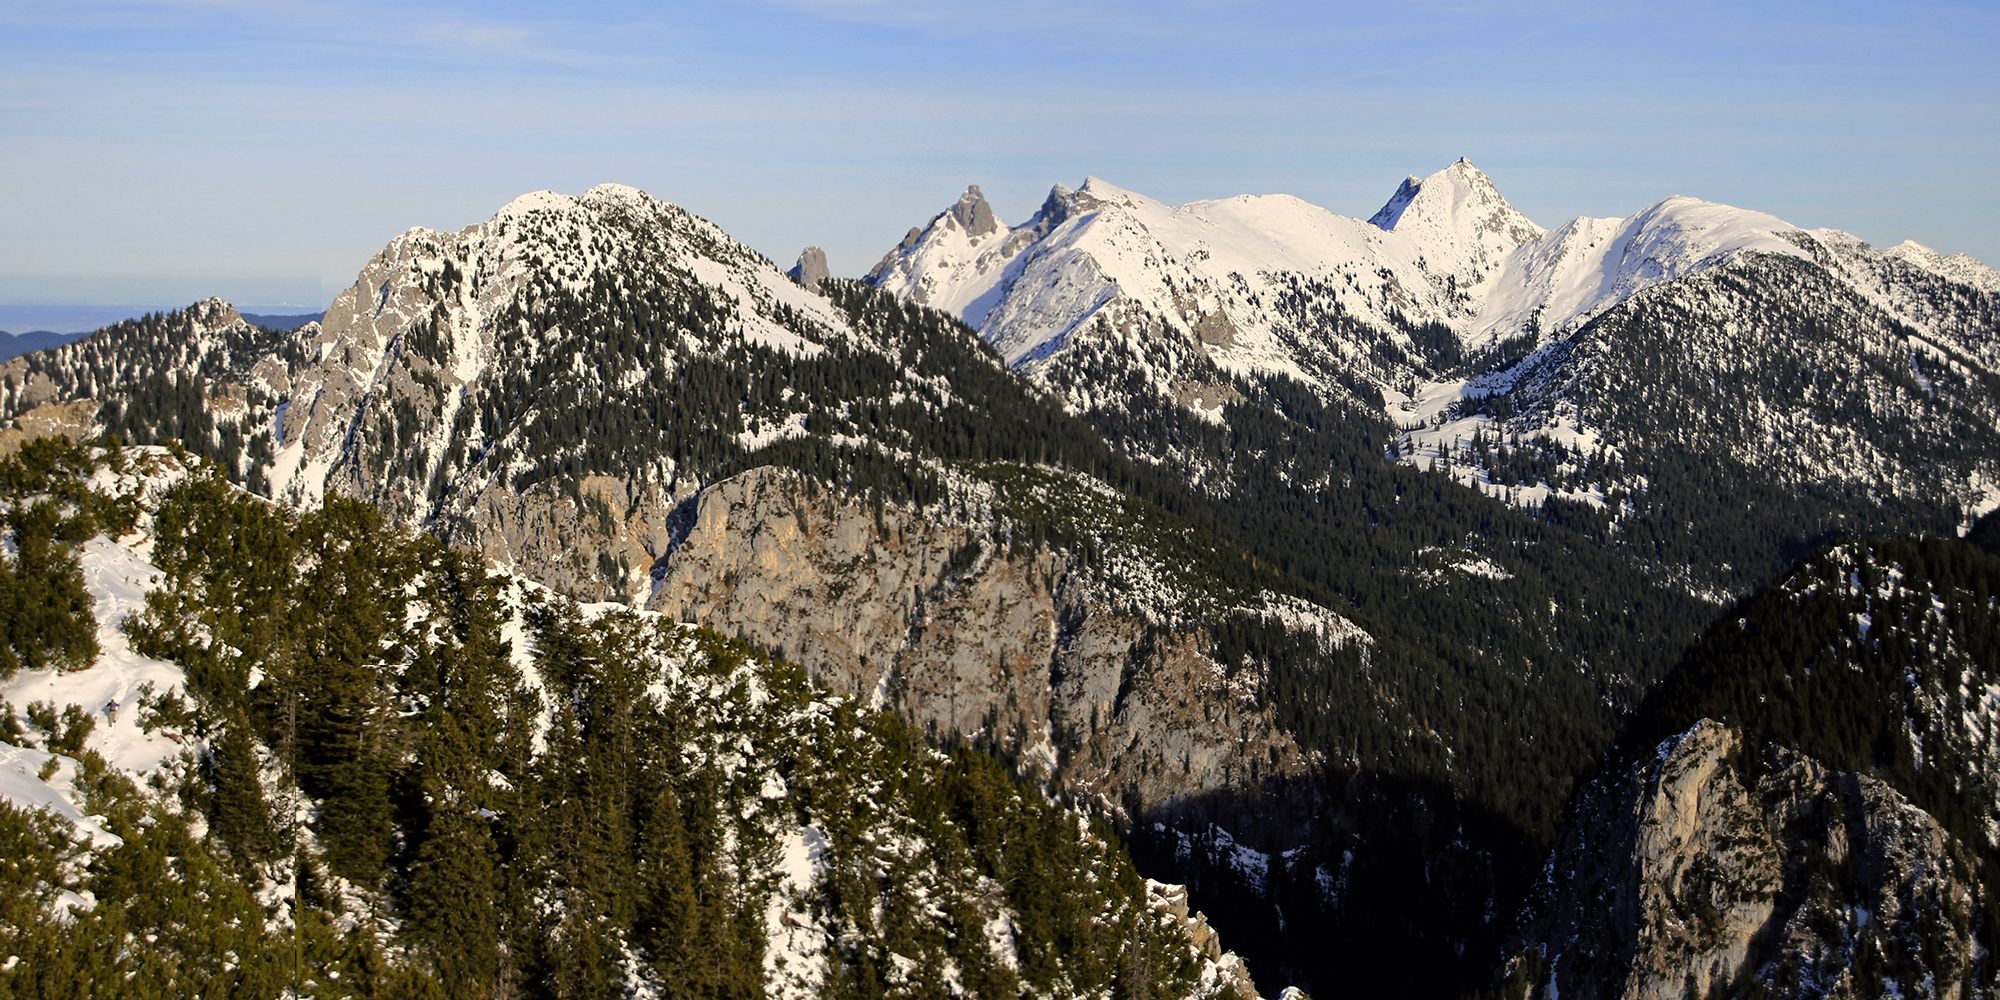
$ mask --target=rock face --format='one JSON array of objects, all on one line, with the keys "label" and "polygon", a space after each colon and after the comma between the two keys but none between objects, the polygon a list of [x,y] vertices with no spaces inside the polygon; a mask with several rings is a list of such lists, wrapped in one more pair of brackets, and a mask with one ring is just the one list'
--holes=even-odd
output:
[{"label": "rock face", "polygon": [[1986,996],[1995,988],[1992,963],[1979,942],[1985,899],[1973,875],[1974,859],[1933,818],[1886,785],[1869,777],[1834,771],[1801,754],[1778,748],[1747,747],[1740,732],[1705,719],[1659,747],[1657,756],[1586,788],[1533,901],[1527,946],[1513,957],[1509,975],[1526,995],[1594,1000],[1658,1000],[1768,992],[1776,996]]},{"label": "rock face", "polygon": [[968,233],[976,237],[990,233],[1001,228],[978,186],[974,184],[969,186],[952,210],[953,216]]},{"label": "rock face", "polygon": [[1115,803],[1134,794],[1140,806],[1306,768],[1308,761],[1257,698],[1254,676],[1240,671],[1233,677],[1211,656],[1212,639],[1199,623],[1169,621],[1156,611],[1121,600],[1099,572],[1046,545],[1010,546],[1006,520],[993,516],[975,489],[969,503],[917,510],[840,498],[789,470],[763,467],[718,483],[691,501],[670,553],[656,569],[650,608],[691,621],[725,623],[743,638],[797,661],[834,688],[897,709],[929,733],[991,739],[1042,772]]},{"label": "rock face", "polygon": [[12,425],[0,429],[0,458],[13,454],[26,442],[40,437],[61,437],[73,440],[85,440],[93,435],[97,406],[90,400],[73,400],[68,402],[44,404],[22,413],[12,421]]},{"label": "rock face", "polygon": [[[1147,880],[1148,903],[1163,927],[1179,926],[1204,958],[1204,986],[1214,988],[1213,996],[1250,1000],[1261,996],[1241,957],[1224,950],[1219,936],[1202,913],[1190,909],[1187,886]],[[1296,989],[1287,987],[1286,994],[1296,993]]]},{"label": "rock face", "polygon": [[825,254],[821,248],[816,246],[807,246],[801,253],[793,268],[786,272],[794,281],[810,289],[830,275]]}]

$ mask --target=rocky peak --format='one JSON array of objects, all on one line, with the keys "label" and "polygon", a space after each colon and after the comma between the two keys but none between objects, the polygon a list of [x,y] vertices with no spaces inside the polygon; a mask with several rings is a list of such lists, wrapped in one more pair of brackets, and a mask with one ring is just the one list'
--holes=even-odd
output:
[{"label": "rocky peak", "polygon": [[1545,231],[1512,206],[1488,177],[1467,159],[1462,158],[1420,182],[1413,177],[1406,179],[1386,205],[1370,221],[1381,228],[1393,231],[1424,230],[1494,244],[1496,249],[1510,249],[1542,235]]},{"label": "rocky peak", "polygon": [[965,231],[975,237],[996,231],[1001,228],[977,184],[971,184],[949,212]]},{"label": "rocky peak", "polygon": [[785,273],[795,281],[810,289],[830,275],[825,254],[821,248],[816,246],[807,246],[800,254],[794,266]]},{"label": "rocky peak", "polygon": [[231,304],[218,297],[212,297],[189,307],[188,316],[191,329],[197,334],[204,334],[230,328],[244,322],[239,313]]},{"label": "rocky peak", "polygon": [[1462,158],[1426,178],[1407,177],[1385,205],[1368,222],[1408,240],[1427,281],[1446,296],[1461,295],[1486,281],[1515,248],[1541,237],[1545,231],[1523,215],[1504,198],[1490,179],[1468,160]]},{"label": "rocky peak", "polygon": [[971,184],[952,207],[934,217],[923,227],[912,227],[898,245],[887,253],[864,277],[867,282],[915,297],[915,301],[928,302],[929,295],[920,274],[925,260],[942,246],[944,255],[951,257],[981,245],[982,237],[1006,229],[996,218],[977,184]]},{"label": "rocky peak", "polygon": [[1037,218],[1048,228],[1052,228],[1067,220],[1076,208],[1078,192],[1058,182],[1052,188],[1037,214]]},{"label": "rocky peak", "polygon": [[1422,179],[1414,175],[1409,175],[1380,210],[1369,218],[1368,222],[1386,231],[1394,230],[1401,216],[1418,194],[1424,183]]}]

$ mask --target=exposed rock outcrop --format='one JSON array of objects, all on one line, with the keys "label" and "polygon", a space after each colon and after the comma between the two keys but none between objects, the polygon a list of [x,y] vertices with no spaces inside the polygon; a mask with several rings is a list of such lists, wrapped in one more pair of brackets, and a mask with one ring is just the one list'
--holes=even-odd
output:
[{"label": "exposed rock outcrop", "polygon": [[1536,893],[1527,946],[1513,958],[1509,975],[1531,995],[1586,1000],[1660,1000],[1767,993],[1774,996],[1989,996],[1995,987],[1991,959],[1979,942],[1984,901],[1971,855],[1932,818],[1890,787],[1866,776],[1837,772],[1789,749],[1749,746],[1738,731],[1705,719],[1660,747],[1656,756],[1586,788]]},{"label": "exposed rock outcrop", "polygon": [[992,232],[1001,228],[977,184],[971,184],[952,210],[952,214],[967,233],[976,237]]},{"label": "exposed rock outcrop", "polygon": [[66,402],[44,404],[24,412],[0,429],[0,457],[13,454],[27,441],[43,437],[61,437],[73,440],[82,440],[94,436],[97,404],[90,400],[73,400]]},{"label": "exposed rock outcrop", "polygon": [[1202,956],[1203,986],[1213,996],[1252,1000],[1261,996],[1240,956],[1224,950],[1219,934],[1211,927],[1205,915],[1190,908],[1186,886],[1147,880],[1149,908],[1158,916],[1161,927],[1179,927]]},{"label": "exposed rock outcrop", "polygon": [[990,738],[1076,789],[1118,802],[1130,793],[1146,804],[1303,769],[1307,759],[1255,696],[1255,679],[1240,671],[1233,677],[1211,656],[1212,642],[1199,625],[1169,622],[1106,595],[1094,572],[1047,545],[1008,545],[1006,524],[961,510],[874,505],[813,488],[798,472],[764,467],[718,483],[692,500],[684,534],[658,567],[650,608],[693,621],[724,623],[744,638],[801,663],[831,686],[898,709],[927,732]]},{"label": "exposed rock outcrop", "polygon": [[817,246],[807,246],[800,254],[793,268],[786,272],[794,281],[808,288],[814,287],[822,280],[826,279],[830,274],[824,250]]}]

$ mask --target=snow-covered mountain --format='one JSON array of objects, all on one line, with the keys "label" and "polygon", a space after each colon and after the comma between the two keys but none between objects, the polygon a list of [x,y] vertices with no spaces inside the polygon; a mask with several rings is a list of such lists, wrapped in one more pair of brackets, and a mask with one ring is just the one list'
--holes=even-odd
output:
[{"label": "snow-covered mountain", "polygon": [[1058,185],[1032,219],[1013,229],[998,224],[976,186],[922,229],[916,229],[869,273],[868,280],[909,300],[951,311],[982,332],[1011,364],[1038,366],[1099,321],[1124,332],[1157,326],[1161,335],[1194,346],[1232,374],[1283,373],[1309,379],[1324,365],[1367,364],[1369,341],[1317,342],[1310,336],[1312,316],[1287,301],[1301,295],[1336,300],[1343,312],[1372,327],[1371,335],[1419,353],[1403,326],[1427,322],[1470,323],[1483,290],[1514,248],[1541,235],[1470,162],[1462,160],[1426,179],[1410,178],[1371,222],[1345,218],[1287,195],[1249,196],[1172,207],[1091,176],[1079,191]]},{"label": "snow-covered mountain", "polygon": [[[1013,365],[1038,365],[1099,318],[1124,326],[1151,320],[1166,333],[1199,341],[1225,372],[1307,374],[1344,344],[1328,343],[1314,317],[1334,310],[1375,329],[1374,335],[1409,349],[1400,328],[1430,322],[1449,326],[1467,354],[1528,333],[1556,340],[1641,291],[1757,254],[1810,258],[1796,227],[1770,215],[1680,196],[1666,197],[1627,219],[1577,218],[1550,232],[1520,214],[1472,162],[1462,159],[1426,178],[1409,177],[1368,221],[1346,218],[1286,195],[1251,196],[1170,206],[1091,176],[1079,191],[1058,184],[1035,216],[1011,229],[997,221],[975,184],[955,205],[911,233],[870,271],[867,280],[903,298],[949,311],[981,331]],[[1911,242],[1881,253],[1835,230],[1810,234],[1836,250],[1842,266],[1884,257],[1991,294],[2000,290],[2000,273],[1962,254],[1946,258]],[[1289,309],[1282,299],[1303,292],[1325,301]],[[1403,372],[1380,370],[1384,386]]]},{"label": "snow-covered mountain", "polygon": [[[75,346],[16,362],[0,405],[38,420],[60,401],[76,437],[107,429],[144,443],[173,437],[257,492],[308,511],[339,495],[371,501],[398,527],[430,531],[498,568],[587,599],[618,600],[717,626],[795,658],[835,690],[893,707],[934,732],[1005,742],[1049,778],[1105,802],[1140,806],[1310,764],[1247,675],[1217,662],[1213,632],[1248,619],[1310,637],[1314,655],[1357,667],[1370,636],[1337,613],[1239,572],[1244,553],[1106,485],[1111,452],[953,321],[852,281],[806,286],[706,222],[633,189],[606,184],[577,198],[545,192],[519,197],[487,222],[450,234],[411,229],[377,254],[319,323],[289,334],[257,329],[219,300],[108,329]],[[1141,685],[1122,678],[1138,664],[1159,676]]]},{"label": "snow-covered mountain", "polygon": [[[1822,488],[1843,495],[1814,502],[1868,523],[1855,505],[1910,503],[1943,511],[1959,526],[2000,501],[2000,329],[1995,322],[2000,273],[1964,255],[1942,256],[1912,243],[1881,251],[1839,230],[1806,231],[1771,215],[1675,195],[1624,219],[1579,218],[1546,232],[1512,207],[1478,168],[1463,159],[1424,179],[1408,178],[1366,223],[1277,194],[1169,206],[1092,178],[1077,192],[1058,186],[1034,217],[1012,229],[993,221],[976,188],[884,257],[867,279],[907,299],[954,311],[1019,367],[1101,425],[1155,425],[1175,408],[1215,425],[1271,376],[1301,382],[1322,399],[1385,422],[1390,455],[1533,510],[1555,498],[1595,509],[1615,522],[1658,507],[1657,485],[1685,466],[1722,462],[1769,480],[1769,489]],[[1154,432],[1119,444],[1218,492],[1234,460],[1169,446]],[[1755,582],[1696,571],[1698,593]],[[1322,481],[1324,469],[1287,469],[1299,483]]]},{"label": "snow-covered mountain", "polygon": [[[394,506],[407,507],[428,493],[477,491],[533,472],[533,461],[519,454],[528,430],[492,406],[477,408],[484,390],[496,381],[533,375],[531,390],[550,400],[573,378],[618,389],[620,372],[588,369],[576,342],[604,332],[583,322],[578,300],[603,300],[652,351],[711,352],[738,343],[809,356],[854,336],[844,315],[786,279],[772,264],[704,220],[623,185],[600,185],[578,198],[541,191],[513,200],[487,222],[450,235],[417,228],[395,239],[364,268],[355,285],[336,298],[312,347],[318,357],[292,387],[270,479],[278,495],[307,500],[335,486],[355,495],[407,494]],[[646,455],[644,475],[671,490],[677,481],[674,455]],[[397,399],[418,407],[428,434],[420,439],[385,410]],[[534,369],[537,359],[557,355],[569,371]],[[380,467],[392,462],[403,472],[391,478]],[[386,445],[394,457],[368,454]]]},{"label": "snow-covered mountain", "polygon": [[[576,197],[541,191],[513,200],[488,221],[451,234],[413,228],[375,255],[320,322],[284,334],[258,330],[217,299],[179,313],[114,326],[72,346],[10,362],[5,411],[14,416],[46,401],[89,397],[110,401],[103,424],[140,441],[172,436],[229,465],[256,490],[305,507],[334,492],[377,502],[396,523],[444,532],[506,566],[530,566],[541,581],[598,596],[643,596],[649,565],[667,548],[664,520],[676,504],[738,456],[802,436],[811,404],[802,394],[758,391],[743,399],[747,352],[776,363],[857,352],[886,363],[902,349],[851,325],[846,314],[704,220],[628,187],[605,184]],[[587,521],[598,537],[584,546],[556,536]],[[911,379],[901,388],[935,400],[939,386]],[[584,510],[602,506],[630,517],[586,520]],[[663,405],[669,398],[692,406],[684,412]]]}]

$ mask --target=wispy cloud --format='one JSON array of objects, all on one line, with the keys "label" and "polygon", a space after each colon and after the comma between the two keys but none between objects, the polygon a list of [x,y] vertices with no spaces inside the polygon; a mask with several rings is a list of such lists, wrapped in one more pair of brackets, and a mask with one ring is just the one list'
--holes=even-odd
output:
[{"label": "wispy cloud", "polygon": [[590,65],[594,60],[584,51],[552,43],[549,33],[523,25],[453,19],[415,22],[408,25],[405,44],[412,44],[438,51],[544,62],[570,66]]},{"label": "wispy cloud", "polygon": [[1328,34],[1325,16],[1313,13],[1314,6],[1286,0],[1097,0],[1070,2],[1047,0],[765,0],[773,7],[832,21],[909,31],[927,38],[950,40],[974,38],[1008,39],[1018,47],[1065,51],[1079,50],[1228,49],[1253,45],[1268,48],[1292,48],[1308,45]]},{"label": "wispy cloud", "polygon": [[494,57],[575,66],[593,62],[586,50],[563,41],[565,22],[558,17],[539,20],[470,15],[461,7],[435,3],[331,2],[324,0],[61,0],[0,0],[0,22],[109,37],[134,32],[165,34],[208,30],[208,44],[346,50],[378,55],[415,51],[432,57],[484,59]]}]

